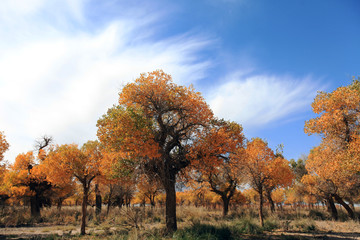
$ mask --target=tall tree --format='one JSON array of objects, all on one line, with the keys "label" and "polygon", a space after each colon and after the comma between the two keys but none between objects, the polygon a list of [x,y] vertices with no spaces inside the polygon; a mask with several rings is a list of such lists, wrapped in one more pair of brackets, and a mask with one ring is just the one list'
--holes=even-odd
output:
[{"label": "tall tree", "polygon": [[360,84],[359,79],[354,79],[352,83],[348,86],[340,87],[336,89],[331,93],[321,92],[317,95],[312,105],[313,112],[320,116],[309,120],[305,124],[305,132],[309,134],[319,134],[322,138],[321,145],[313,149],[310,155],[306,165],[309,174],[316,176],[318,183],[331,183],[332,187],[326,189],[333,189],[329,198],[333,198],[347,210],[351,218],[355,217],[354,213],[344,200],[340,193],[349,195],[352,190],[359,185],[360,159],[358,152],[360,129],[359,118],[360,120]]},{"label": "tall tree", "polygon": [[148,172],[157,176],[161,182],[166,194],[166,230],[170,233],[177,229],[176,214],[176,195],[175,186],[177,174],[191,163],[186,154],[196,135],[194,133],[207,124],[212,117],[212,112],[199,93],[194,91],[192,87],[179,86],[172,82],[171,76],[160,70],[139,76],[134,83],[127,84],[119,94],[119,105],[112,108],[98,121],[98,136],[101,142],[111,150],[126,152]]}]

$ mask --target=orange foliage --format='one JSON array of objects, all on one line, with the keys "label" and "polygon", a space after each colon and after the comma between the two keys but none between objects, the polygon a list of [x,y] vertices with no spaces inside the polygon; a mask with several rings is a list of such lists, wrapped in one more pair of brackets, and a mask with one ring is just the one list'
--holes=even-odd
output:
[{"label": "orange foliage", "polygon": [[8,142],[6,141],[4,133],[0,131],[0,163],[3,159],[4,155],[4,153],[8,150],[9,146]]},{"label": "orange foliage", "polygon": [[228,211],[228,206],[237,188],[242,182],[244,178],[242,171],[243,164],[242,166],[244,147],[244,138],[241,125],[234,122],[227,122],[223,120],[213,120],[209,127],[200,132],[199,140],[193,146],[191,155],[193,156],[192,166],[195,172],[191,175],[198,181],[205,181],[209,187],[214,193],[218,194],[223,202],[224,211],[223,214],[226,215]]},{"label": "orange foliage", "polygon": [[150,203],[154,208],[155,204],[155,199],[157,195],[161,192],[161,186],[157,180],[155,179],[151,179],[148,177],[143,175],[137,182],[138,195],[144,197],[144,198],[149,201],[146,202]]},{"label": "orange foliage", "polygon": [[200,94],[191,87],[179,86],[172,82],[171,76],[160,70],[143,74],[132,83],[127,84],[119,94],[119,105],[112,108],[98,121],[98,137],[109,152],[123,152],[129,154],[134,163],[155,176],[161,181],[166,193],[166,225],[169,232],[176,230],[176,202],[175,183],[177,173],[190,164],[186,156],[189,146],[199,128],[207,124],[213,116],[211,111]]},{"label": "orange foliage", "polygon": [[[341,199],[345,197],[350,198],[358,192],[358,187],[360,180],[358,173],[360,169],[359,135],[360,129],[359,118],[360,120],[360,81],[354,80],[352,84],[348,86],[338,88],[330,93],[320,92],[317,96],[312,104],[313,111],[321,116],[308,120],[305,124],[305,132],[309,134],[319,134],[322,138],[321,144],[313,149],[306,164],[306,168],[311,176],[304,176],[303,182],[306,184],[309,190],[321,195],[331,203],[333,197],[341,204],[345,207],[351,217],[355,216],[350,207]],[[332,215],[336,218],[338,216]]]}]

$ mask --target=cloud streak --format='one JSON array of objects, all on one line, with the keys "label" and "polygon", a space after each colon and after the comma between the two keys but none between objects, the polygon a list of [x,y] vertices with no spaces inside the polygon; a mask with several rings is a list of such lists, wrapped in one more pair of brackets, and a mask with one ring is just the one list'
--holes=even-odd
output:
[{"label": "cloud streak", "polygon": [[319,81],[314,81],[313,77],[295,78],[291,76],[263,75],[259,75],[252,73],[245,74],[238,72],[232,74],[225,78],[225,83],[211,90],[208,95],[209,103],[216,115],[222,118],[229,119],[239,122],[247,129],[261,127],[294,114],[298,114],[308,109],[319,88]]},{"label": "cloud streak", "polygon": [[[184,84],[193,83],[205,76],[206,69],[213,63],[198,59],[197,53],[212,43],[208,40],[198,36],[183,35],[155,41],[151,37],[159,30],[152,30],[150,26],[157,18],[154,14],[148,17],[144,14],[140,19],[120,18],[109,21],[103,28],[95,31],[86,26],[74,31],[69,31],[69,27],[75,19],[79,25],[86,21],[82,1],[72,5],[72,1],[67,1],[62,5],[59,1],[55,1],[59,11],[50,21],[47,14],[55,7],[42,0],[32,0],[33,6],[14,10],[10,0],[1,6],[1,12],[5,12],[6,8],[15,13],[16,19],[6,16],[2,17],[8,24],[0,24],[0,33],[8,32],[8,38],[0,39],[0,49],[4,50],[0,58],[0,110],[2,116],[0,120],[1,131],[4,131],[11,146],[5,157],[12,162],[17,154],[33,149],[34,140],[44,134],[53,136],[58,144],[75,142],[80,144],[96,137],[96,121],[111,106],[116,103],[119,91],[124,84],[138,77],[140,73],[160,69],[173,74],[174,80],[183,79],[177,83]],[[16,26],[16,31],[26,33],[23,38],[17,33],[9,31],[9,25]],[[71,8],[71,18],[60,13]],[[30,26],[37,26],[29,32],[25,29]]]}]

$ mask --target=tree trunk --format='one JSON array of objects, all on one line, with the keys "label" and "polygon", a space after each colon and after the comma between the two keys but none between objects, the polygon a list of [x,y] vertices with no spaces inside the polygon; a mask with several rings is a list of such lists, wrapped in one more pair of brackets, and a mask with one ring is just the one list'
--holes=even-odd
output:
[{"label": "tree trunk", "polygon": [[95,212],[97,217],[100,215],[102,206],[102,199],[99,188],[98,184],[95,184],[95,190],[96,198],[95,205],[96,203],[96,208]]},{"label": "tree trunk", "polygon": [[222,196],[221,198],[223,202],[223,217],[227,216],[229,209],[229,205],[230,199],[225,196]]},{"label": "tree trunk", "polygon": [[107,213],[106,213],[108,216],[110,209],[112,203],[111,202],[111,200],[113,191],[113,187],[110,183],[109,190],[108,202],[107,207]]},{"label": "tree trunk", "polygon": [[61,198],[60,197],[57,201],[57,210],[60,211],[62,207],[62,205],[63,199]]},{"label": "tree trunk", "polygon": [[332,198],[332,196],[328,196],[330,197],[327,197],[326,202],[328,207],[328,211],[331,213],[333,220],[337,220],[338,218],[338,213],[336,207]]},{"label": "tree trunk", "polygon": [[266,191],[266,196],[270,205],[271,212],[274,213],[275,211],[275,205],[273,201],[271,196],[271,192],[270,191]]},{"label": "tree trunk", "polygon": [[166,195],[166,231],[169,235],[170,234],[177,230],[176,211],[176,203],[175,178],[175,174],[169,173],[167,178],[163,180],[165,184],[164,184]]},{"label": "tree trunk", "polygon": [[82,208],[82,212],[81,229],[81,235],[85,235],[86,220],[87,212],[87,208],[88,196],[89,188],[86,183],[83,183],[83,193]]},{"label": "tree trunk", "polygon": [[354,212],[355,212],[355,208],[354,203],[351,199],[348,199],[349,205]]},{"label": "tree trunk", "polygon": [[262,227],[264,226],[264,222],[263,207],[263,192],[261,188],[260,187],[259,196],[259,214],[260,222]]},{"label": "tree trunk", "polygon": [[150,199],[151,208],[154,208],[155,206],[155,194],[151,196]]},{"label": "tree trunk", "polygon": [[345,203],[339,195],[335,194],[334,195],[335,200],[345,208],[348,214],[351,219],[355,219],[355,215],[354,212],[347,203]]},{"label": "tree trunk", "polygon": [[36,218],[40,218],[41,215],[40,210],[40,206],[39,201],[37,195],[33,195],[35,196],[31,196],[30,201],[31,213],[31,217]]}]

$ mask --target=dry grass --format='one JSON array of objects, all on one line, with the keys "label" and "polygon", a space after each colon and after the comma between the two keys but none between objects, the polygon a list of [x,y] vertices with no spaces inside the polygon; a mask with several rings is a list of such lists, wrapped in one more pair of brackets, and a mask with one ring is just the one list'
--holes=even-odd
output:
[{"label": "dry grass", "polygon": [[0,228],[0,240],[4,235],[9,239],[24,236],[31,237],[35,236],[39,239],[134,239],[257,239],[261,238],[282,239],[305,239],[310,236],[314,237],[326,234],[336,234],[337,238],[345,237],[360,238],[360,223],[353,221],[330,221],[327,213],[322,208],[311,211],[304,209],[296,210],[286,209],[273,214],[265,213],[266,217],[264,227],[260,227],[257,215],[257,210],[252,208],[239,208],[232,210],[226,218],[222,217],[221,209],[209,209],[202,207],[182,206],[177,208],[178,225],[179,229],[172,238],[164,236],[165,223],[164,218],[164,208],[113,208],[107,216],[104,210],[99,217],[95,217],[94,209],[88,208],[87,234],[85,237],[79,236],[79,228],[81,215],[80,207],[64,207],[60,212],[55,208],[43,209],[41,221],[36,223],[29,215],[29,209],[19,208],[9,208],[0,215],[0,223],[4,228]]}]

